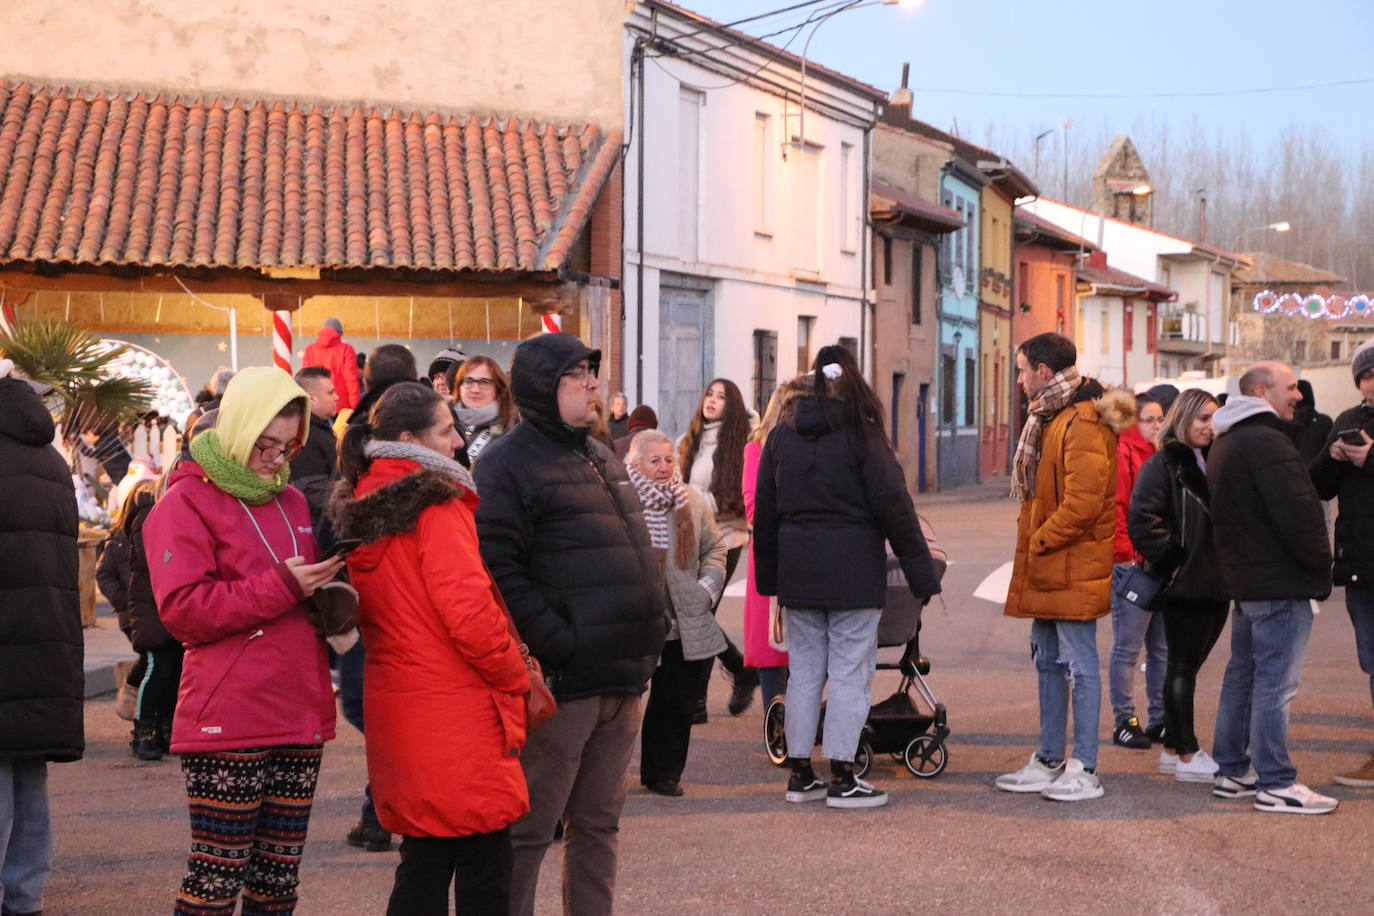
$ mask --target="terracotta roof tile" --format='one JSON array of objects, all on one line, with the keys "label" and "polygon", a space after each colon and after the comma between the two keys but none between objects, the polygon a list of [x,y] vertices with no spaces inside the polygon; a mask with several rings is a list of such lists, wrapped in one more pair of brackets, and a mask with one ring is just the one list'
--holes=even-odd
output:
[{"label": "terracotta roof tile", "polygon": [[0,81],[0,261],[40,261],[159,266],[288,267],[400,267],[499,270],[551,270],[563,265],[618,154],[620,137],[586,124],[571,126],[348,106],[326,107],[287,100],[252,101],[57,87]]}]

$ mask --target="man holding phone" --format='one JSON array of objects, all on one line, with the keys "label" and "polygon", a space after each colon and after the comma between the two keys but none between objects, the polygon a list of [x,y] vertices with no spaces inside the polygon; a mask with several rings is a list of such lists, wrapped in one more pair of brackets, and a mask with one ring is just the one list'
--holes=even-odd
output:
[{"label": "man holding phone", "polygon": [[[1352,374],[1363,401],[1339,415],[1324,450],[1313,459],[1308,469],[1322,499],[1338,499],[1333,570],[1334,583],[1346,587],[1346,606],[1354,628],[1358,661],[1363,672],[1369,676],[1372,701],[1374,697],[1374,461],[1370,460],[1371,444],[1374,440],[1374,339],[1361,345],[1352,356]],[[1335,781],[1346,786],[1374,788],[1374,750],[1361,766],[1335,776]]]}]

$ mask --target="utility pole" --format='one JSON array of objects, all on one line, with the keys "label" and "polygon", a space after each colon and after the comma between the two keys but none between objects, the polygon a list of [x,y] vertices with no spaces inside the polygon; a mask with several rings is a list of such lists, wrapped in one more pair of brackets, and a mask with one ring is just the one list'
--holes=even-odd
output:
[{"label": "utility pole", "polygon": [[1063,203],[1070,203],[1068,194],[1069,180],[1068,130],[1072,123],[1066,120],[1063,124],[1063,141],[1062,145],[1063,159],[1063,176],[1062,197]]}]

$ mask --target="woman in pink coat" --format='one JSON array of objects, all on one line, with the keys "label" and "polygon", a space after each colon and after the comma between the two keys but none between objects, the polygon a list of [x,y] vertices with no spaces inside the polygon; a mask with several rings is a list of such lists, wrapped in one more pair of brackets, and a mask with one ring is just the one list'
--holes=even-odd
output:
[{"label": "woman in pink coat", "polygon": [[298,874],[324,743],[334,737],[335,707],[324,643],[307,611],[306,598],[340,572],[341,560],[316,561],[317,549],[305,496],[288,485],[288,460],[300,451],[309,418],[306,393],[280,368],[254,367],[237,374],[225,390],[215,427],[192,438],[189,457],[170,471],[168,487],[144,522],[143,540],[158,611],[168,632],[186,648],[170,748],[181,756],[190,808],[192,847],[174,912],[194,916],[232,912],[241,891],[243,914],[294,912]]},{"label": "woman in pink coat", "polygon": [[[751,538],[744,617],[744,665],[758,669],[764,708],[774,699],[785,692],[788,654],[770,645],[770,608],[772,599],[758,594],[755,586],[753,552]],[[765,440],[779,421],[784,406],[802,390],[802,386],[790,381],[778,387],[771,397],[761,423],[751,434],[744,450],[743,475],[743,494],[747,519],[752,527],[759,460]]]}]

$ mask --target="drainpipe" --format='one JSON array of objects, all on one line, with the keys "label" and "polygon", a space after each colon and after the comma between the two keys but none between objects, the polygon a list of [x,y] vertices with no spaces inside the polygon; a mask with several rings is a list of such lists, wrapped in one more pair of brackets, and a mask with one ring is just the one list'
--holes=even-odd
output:
[{"label": "drainpipe", "polygon": [[[865,357],[868,380],[872,385],[876,379],[876,325],[872,336],[868,335],[870,312],[870,305],[867,295],[869,288],[871,264],[871,235],[872,229],[870,216],[872,136],[872,124],[864,129],[863,140],[863,176],[860,200],[856,205],[860,207],[861,223],[860,256],[861,261],[860,330],[860,351]],[[875,120],[879,113],[875,102]],[[876,323],[876,308],[872,317]]]},{"label": "drainpipe", "polygon": [[[645,46],[641,38],[634,49],[632,62],[635,73],[632,77],[638,84],[636,99],[637,151],[637,169],[636,192],[637,203],[636,226],[636,346],[635,391],[638,403],[646,403],[643,390],[644,363],[643,358],[644,336],[644,252],[645,236],[644,193],[645,169]],[[653,14],[656,21],[657,12]]]}]

